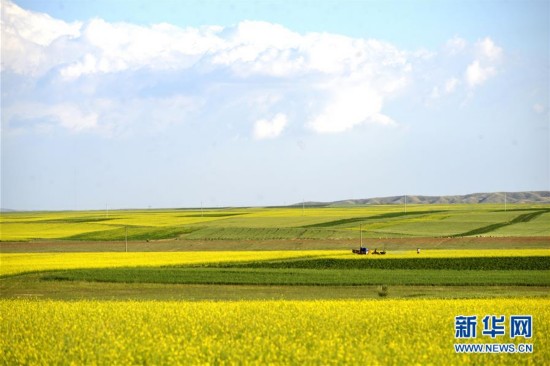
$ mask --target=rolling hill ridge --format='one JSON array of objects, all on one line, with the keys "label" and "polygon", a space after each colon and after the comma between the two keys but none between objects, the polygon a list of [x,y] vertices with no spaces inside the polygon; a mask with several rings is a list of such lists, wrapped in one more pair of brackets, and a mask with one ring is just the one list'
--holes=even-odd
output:
[{"label": "rolling hill ridge", "polygon": [[[352,199],[329,202],[304,202],[308,206],[331,206],[354,205],[373,205],[396,204],[405,204],[405,197],[408,204],[453,204],[504,203],[506,195],[506,202],[510,204],[523,203],[533,203],[550,204],[550,191],[527,191],[525,192],[505,192],[483,193],[476,193],[464,195],[435,196],[413,195],[407,195],[358,199]],[[298,203],[292,206],[301,206],[303,203]]]}]

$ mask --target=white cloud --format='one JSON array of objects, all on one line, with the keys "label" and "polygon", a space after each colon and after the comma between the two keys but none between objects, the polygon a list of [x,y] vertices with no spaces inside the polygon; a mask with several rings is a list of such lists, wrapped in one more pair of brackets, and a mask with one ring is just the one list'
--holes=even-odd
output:
[{"label": "white cloud", "polygon": [[429,99],[433,101],[434,100],[453,94],[462,83],[461,80],[455,77],[450,77],[443,82],[439,85],[433,87],[429,96]]},{"label": "white cloud", "polygon": [[[72,28],[64,23],[65,34],[73,36],[72,48],[61,44],[62,52],[55,52],[47,47],[43,52],[44,57],[32,65],[19,62],[25,58],[25,53],[7,52],[13,55],[5,64],[6,68],[20,74],[45,73],[53,69],[67,82],[73,82],[86,75],[102,75],[144,69],[154,72],[161,70],[172,72],[194,68],[192,73],[198,73],[197,78],[221,70],[230,70],[233,78],[251,80],[265,76],[277,78],[283,86],[283,95],[293,88],[301,95],[319,96],[327,102],[308,112],[311,116],[309,124],[316,132],[344,131],[376,115],[380,115],[384,100],[400,90],[407,84],[412,67],[408,58],[414,57],[386,42],[353,38],[329,33],[310,33],[303,35],[294,32],[280,25],[257,21],[243,21],[232,27],[181,28],[167,24],[158,24],[147,27],[124,23],[109,23],[101,19],[93,19],[83,24],[77,24]],[[29,12],[15,11],[13,19],[8,20],[16,24],[40,15]],[[274,132],[268,129],[265,124],[260,124],[259,136],[271,136]],[[39,37],[35,31],[28,38],[33,42]],[[223,84],[227,75],[215,82]],[[373,121],[388,121],[383,118],[372,118]],[[7,34],[8,41],[16,36]]]},{"label": "white cloud", "polygon": [[[431,101],[450,95],[459,91],[461,87],[466,87],[470,96],[473,89],[479,87],[498,74],[500,65],[503,61],[503,49],[499,46],[489,37],[480,39],[474,43],[470,43],[461,37],[456,36],[446,42],[434,68],[428,68],[426,79],[432,80],[432,84],[428,98]],[[461,77],[456,77],[457,74],[461,74]],[[432,77],[433,69],[438,72],[434,72]]]},{"label": "white cloud", "polygon": [[436,99],[441,97],[447,95],[454,93],[457,88],[461,83],[459,79],[455,77],[450,77],[452,78],[447,79],[441,87],[437,86],[433,87],[430,97],[432,99]]},{"label": "white cloud", "polygon": [[497,67],[501,60],[502,60],[503,54],[502,48],[496,45],[492,39],[487,37],[475,43],[475,47],[476,59],[470,63],[465,72],[465,79],[467,84],[472,88],[481,85],[497,74]]},{"label": "white cloud", "polygon": [[282,133],[285,128],[287,124],[287,117],[284,113],[279,113],[274,116],[272,120],[262,119],[255,122],[253,135],[255,139],[272,139],[278,137]]},{"label": "white cloud", "polygon": [[384,115],[381,112],[383,104],[383,96],[378,92],[372,89],[366,84],[354,85],[356,86],[334,84],[330,87],[333,92],[331,97],[323,110],[308,122],[309,127],[315,131],[321,133],[335,133],[349,130],[360,124],[370,122],[385,125],[391,125],[395,123],[391,118]]},{"label": "white cloud", "polygon": [[38,102],[23,102],[12,105],[6,108],[2,117],[8,130],[18,130],[27,129],[36,131],[49,130],[57,126],[74,133],[91,133],[105,137],[110,137],[119,135],[148,134],[166,130],[170,126],[183,123],[202,106],[201,101],[179,95],[162,98],[132,98],[124,101],[98,98],[88,100],[82,105],[67,102],[50,104]]},{"label": "white cloud", "polygon": [[47,46],[60,37],[66,36],[73,37],[79,36],[82,23],[78,22],[70,23],[55,19],[46,14],[32,12],[23,9],[9,1],[2,1],[2,31],[8,38],[13,37],[19,37],[20,39],[29,41],[40,46]]},{"label": "white cloud", "polygon": [[287,29],[281,25],[260,21],[242,21],[232,28],[222,29],[226,31],[216,34],[217,42],[212,42],[212,46],[208,50],[213,65],[228,65],[240,75],[263,74],[278,76],[284,76],[302,69],[304,60],[299,55],[295,56],[294,50],[302,44],[302,36]]},{"label": "white cloud", "polygon": [[[67,23],[44,14],[24,10],[7,0],[2,20],[2,70],[50,83],[50,87],[70,97],[65,98],[60,94],[55,103],[68,99],[81,106],[89,104],[87,98],[107,98],[133,118],[120,115],[101,103],[80,111],[50,111],[62,125],[71,130],[92,130],[123,125],[120,121],[147,120],[166,126],[181,121],[175,104],[183,105],[183,109],[197,111],[200,107],[186,105],[181,98],[207,101],[199,103],[238,109],[237,104],[252,110],[255,115],[273,115],[281,110],[279,118],[257,121],[254,131],[256,139],[277,137],[285,128],[287,114],[301,114],[306,125],[317,133],[335,133],[345,131],[364,123],[392,125],[397,123],[384,113],[384,104],[420,78],[418,69],[441,62],[439,54],[425,50],[407,52],[381,40],[356,38],[330,33],[297,33],[281,25],[260,21],[243,21],[231,27],[212,26],[183,28],[165,23],[143,26],[121,22],[113,23],[97,18],[81,22]],[[460,69],[453,70],[437,80],[431,93],[434,98],[453,93],[462,85],[477,87],[497,73],[497,63],[502,57],[502,49],[487,37],[472,45],[460,37],[453,37],[445,46],[449,51],[442,56],[460,59],[471,53],[476,59],[460,62]],[[247,85],[244,93],[235,92],[239,85]],[[70,114],[77,117],[74,126],[66,116]],[[453,77],[459,73],[464,73],[464,80]],[[124,78],[122,83],[117,82],[120,74]],[[147,112],[144,106],[157,109]],[[271,96],[264,100],[258,96]]]},{"label": "white cloud", "polygon": [[199,29],[190,28],[184,29],[167,24],[157,24],[150,27],[145,27],[124,23],[108,23],[101,19],[91,19],[83,29],[83,34],[80,40],[87,52],[76,61],[61,69],[62,76],[69,78],[76,78],[82,75],[98,73],[114,73],[127,70],[136,70],[142,68],[149,68],[155,70],[162,70],[185,69],[190,67],[209,52],[221,46],[223,42],[215,35],[221,28],[213,27],[206,27]]},{"label": "white cloud", "polygon": [[[24,38],[33,44],[47,47],[53,41],[63,36],[71,36],[78,45],[73,53],[47,63],[50,68],[59,67],[61,75],[67,78],[76,78],[82,75],[108,73],[145,68],[156,70],[181,70],[190,68],[198,63],[206,70],[222,66],[229,66],[238,76],[263,75],[282,77],[290,77],[297,74],[319,73],[332,76],[344,76],[351,73],[374,74],[383,69],[411,68],[407,63],[407,54],[388,43],[376,40],[367,40],[326,33],[311,33],[300,35],[280,25],[259,21],[242,21],[235,26],[226,28],[220,27],[182,28],[167,24],[157,24],[147,27],[124,23],[109,23],[101,19],[93,19],[84,24],[80,23],[68,24],[45,15],[25,11],[9,2],[12,16],[7,18],[8,30],[30,22],[34,30]],[[7,53],[14,56],[5,61],[5,67],[23,75],[33,71],[16,65],[26,56],[24,52],[18,53],[8,48]],[[21,37],[14,31],[3,34],[8,43]],[[46,43],[44,37],[39,31],[42,25],[48,35]],[[50,23],[33,19],[49,18]],[[19,48],[24,49],[31,46],[22,44]],[[45,56],[52,57],[47,51]]]},{"label": "white cloud", "polygon": [[397,124],[393,119],[387,116],[380,113],[376,113],[376,114],[369,116],[369,121],[376,124],[388,126],[393,126]]},{"label": "white cloud", "polygon": [[49,107],[46,111],[55,118],[56,118],[63,127],[76,132],[97,127],[98,117],[97,113],[91,112],[85,112],[76,106],[69,104],[59,104]]},{"label": "white cloud", "polygon": [[490,66],[485,67],[481,66],[480,61],[476,60],[469,65],[466,70],[465,77],[467,82],[470,87],[475,87],[484,83],[488,79],[495,75],[496,71],[494,67]]},{"label": "white cloud", "polygon": [[79,132],[87,130],[95,130],[98,126],[98,114],[94,112],[83,109],[76,105],[69,103],[61,103],[49,105],[42,103],[26,103],[22,102],[8,107],[3,116],[8,125],[13,125],[17,120],[21,123],[32,123],[35,121],[40,121],[37,125],[43,125],[56,124],[73,132]]},{"label": "white cloud", "polygon": [[95,57],[90,54],[85,54],[82,61],[75,63],[64,68],[59,71],[61,75],[66,78],[75,78],[80,76],[84,74],[89,74],[95,72],[97,67],[97,61]]},{"label": "white cloud", "polygon": [[460,37],[456,36],[447,41],[445,47],[446,49],[449,54],[454,55],[461,53],[467,46],[467,41]]},{"label": "white cloud", "polygon": [[445,82],[445,87],[444,89],[447,94],[453,93],[456,89],[459,84],[460,86],[460,80],[455,77],[452,77]]},{"label": "white cloud", "polygon": [[483,58],[485,58],[490,61],[497,61],[501,59],[503,54],[502,48],[498,47],[491,38],[487,37],[478,41],[476,44],[477,51],[479,55]]},{"label": "white cloud", "polygon": [[67,61],[62,59],[63,53],[58,50],[58,44],[79,37],[82,23],[78,22],[68,23],[53,18],[46,14],[37,13],[25,10],[9,1],[2,1],[1,5],[2,9],[1,25],[2,53],[1,70],[8,69],[21,74],[40,75],[61,62]]}]

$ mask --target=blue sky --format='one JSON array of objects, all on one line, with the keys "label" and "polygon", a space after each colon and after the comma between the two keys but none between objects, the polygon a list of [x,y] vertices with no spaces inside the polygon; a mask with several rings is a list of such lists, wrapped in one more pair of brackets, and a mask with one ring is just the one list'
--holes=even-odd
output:
[{"label": "blue sky", "polygon": [[2,207],[16,209],[88,209],[150,207],[257,206],[409,194],[439,195],[494,191],[550,190],[549,110],[550,7],[548,1],[233,1],[2,1]]}]

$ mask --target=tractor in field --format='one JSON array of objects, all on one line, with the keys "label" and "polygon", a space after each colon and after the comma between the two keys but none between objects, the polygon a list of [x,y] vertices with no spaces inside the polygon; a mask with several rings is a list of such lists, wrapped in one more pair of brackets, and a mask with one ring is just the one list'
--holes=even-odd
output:
[{"label": "tractor in field", "polygon": [[[369,249],[363,246],[362,237],[362,227],[360,224],[360,248],[358,249],[352,249],[352,253],[360,255],[365,255],[369,254]],[[385,255],[386,253],[385,248],[381,251],[377,251],[376,247],[372,253],[374,255]]]},{"label": "tractor in field", "polygon": [[358,249],[353,249],[352,251],[353,253],[361,255],[365,255],[369,253],[369,252],[368,248],[362,246]]},{"label": "tractor in field", "polygon": [[362,237],[362,227],[360,224],[360,247],[357,251],[357,249],[352,249],[352,253],[362,255],[366,255],[369,253],[369,249],[363,246]]},{"label": "tractor in field", "polygon": [[352,251],[354,254],[365,255],[369,254],[369,253],[373,255],[384,255],[386,254],[386,250],[378,251],[376,247],[374,250],[375,251],[369,251],[369,249],[365,247],[361,246],[360,247],[359,249],[352,249]]}]

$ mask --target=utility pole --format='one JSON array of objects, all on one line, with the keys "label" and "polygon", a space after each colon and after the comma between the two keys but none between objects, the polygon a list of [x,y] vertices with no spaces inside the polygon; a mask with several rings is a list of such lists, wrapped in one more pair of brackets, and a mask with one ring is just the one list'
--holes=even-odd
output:
[{"label": "utility pole", "polygon": [[362,224],[360,224],[360,248],[364,247],[363,246],[362,237]]},{"label": "utility pole", "polygon": [[302,216],[306,215],[305,214],[305,199],[303,199],[302,210]]},{"label": "utility pole", "polygon": [[404,198],[405,204],[405,213],[407,213],[407,196],[406,194]]},{"label": "utility pole", "polygon": [[125,230],[125,252],[128,252],[128,228],[126,225]]}]

